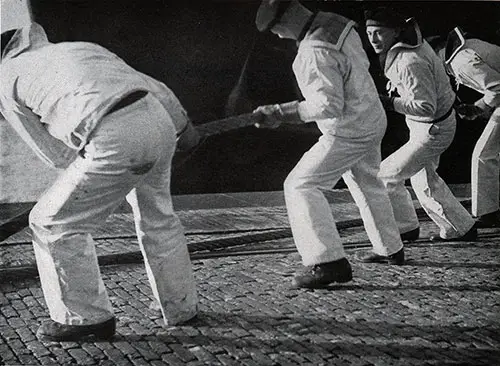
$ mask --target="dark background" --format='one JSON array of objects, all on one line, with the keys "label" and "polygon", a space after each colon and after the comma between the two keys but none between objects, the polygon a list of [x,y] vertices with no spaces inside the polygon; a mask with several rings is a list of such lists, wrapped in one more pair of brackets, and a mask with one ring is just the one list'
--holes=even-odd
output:
[{"label": "dark background", "polygon": [[[278,38],[270,33],[260,34],[255,30],[254,19],[259,1],[230,1],[88,0],[31,0],[34,20],[44,26],[51,41],[89,41],[98,43],[116,53],[137,69],[165,82],[177,95],[196,124],[250,111],[258,105],[289,101],[300,97],[291,69],[296,44]],[[212,137],[183,165],[174,170],[172,180],[172,194],[281,190],[283,180],[304,152],[317,140],[319,133],[314,123],[303,127],[281,127],[276,130],[260,130],[250,127]],[[424,37],[447,33],[457,25],[481,38],[498,43],[500,8],[499,3],[483,1],[470,2],[462,1],[397,1],[393,2],[371,1],[304,1],[305,5],[312,9],[337,12],[363,24],[363,10],[384,4],[398,10],[404,15],[415,17],[419,23]],[[470,182],[470,159],[473,147],[484,126],[484,122],[459,121],[455,141],[442,157],[439,173],[449,184]],[[402,117],[396,114],[389,114],[389,126],[382,148],[384,158],[407,140],[407,130]],[[480,96],[467,90],[460,90],[461,99],[472,101]],[[384,83],[373,59],[372,73],[379,86]],[[366,42],[368,55],[373,58],[370,47]],[[360,33],[364,38],[364,30],[360,27]]]}]

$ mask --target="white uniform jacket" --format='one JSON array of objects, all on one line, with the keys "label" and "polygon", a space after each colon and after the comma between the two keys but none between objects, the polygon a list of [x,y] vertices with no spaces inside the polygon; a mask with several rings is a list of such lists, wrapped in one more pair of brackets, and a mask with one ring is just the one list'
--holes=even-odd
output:
[{"label": "white uniform jacket", "polygon": [[499,207],[499,197],[500,185],[499,181],[500,159],[500,47],[478,39],[466,39],[459,28],[456,28],[449,34],[444,54],[447,71],[454,77],[458,85],[462,84],[484,95],[474,103],[483,110],[492,109],[492,113],[486,126],[477,142],[472,154],[471,177],[471,188],[472,210],[473,215],[480,216],[498,211]]},{"label": "white uniform jacket", "polygon": [[449,35],[445,52],[445,63],[447,71],[454,77],[458,85],[464,85],[484,95],[476,104],[481,102],[491,107],[496,107],[500,106],[500,47],[496,45],[474,38],[470,39],[465,39],[459,29],[455,28]]},{"label": "white uniform jacket", "polygon": [[172,117],[177,131],[181,131],[189,120],[186,112],[171,90],[162,83],[133,69],[116,55],[96,44],[85,42],[63,42],[54,44],[49,42],[43,28],[35,22],[16,31],[2,53],[0,80],[0,111],[18,133],[43,161],[52,166],[65,169],[74,158],[77,152],[87,144],[89,136],[104,115],[119,101],[126,95],[139,90],[151,91],[162,104]]},{"label": "white uniform jacket", "polygon": [[299,114],[302,120],[306,122],[316,121],[319,128],[323,134],[351,138],[362,137],[372,135],[386,128],[386,120],[373,79],[365,72],[369,65],[369,61],[364,51],[360,37],[354,28],[355,22],[333,13],[318,12],[307,33],[299,45],[298,52],[293,64],[294,73],[305,100],[299,104]]},{"label": "white uniform jacket", "polygon": [[337,14],[318,12],[313,20],[298,48],[298,53],[293,64],[294,73],[305,100],[299,103],[298,113],[304,122],[315,121],[323,134],[315,145],[307,151],[284,181],[284,192],[288,215],[295,243],[305,266],[339,260],[346,256],[327,200],[322,192],[333,188],[342,177],[358,206],[374,252],[380,255],[391,255],[401,250],[402,245],[385,187],[377,175],[380,164],[380,144],[386,128],[387,120],[373,80],[369,72],[369,61],[353,22]]},{"label": "white uniform jacket", "polygon": [[420,122],[429,123],[444,116],[452,107],[456,96],[452,89],[449,79],[442,62],[427,42],[423,40],[417,23],[411,19],[401,41],[392,46],[388,52],[384,67],[384,72],[389,81],[387,90],[390,94],[396,91],[400,95],[394,99],[394,111],[405,115],[407,122]]}]

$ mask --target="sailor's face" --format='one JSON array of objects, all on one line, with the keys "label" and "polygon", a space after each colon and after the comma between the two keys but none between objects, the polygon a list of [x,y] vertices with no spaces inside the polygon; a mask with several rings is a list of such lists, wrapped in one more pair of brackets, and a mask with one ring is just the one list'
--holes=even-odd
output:
[{"label": "sailor's face", "polygon": [[399,35],[399,30],[395,28],[391,28],[382,26],[368,26],[366,29],[368,39],[374,50],[378,54],[382,54],[387,53],[390,48],[396,43]]}]

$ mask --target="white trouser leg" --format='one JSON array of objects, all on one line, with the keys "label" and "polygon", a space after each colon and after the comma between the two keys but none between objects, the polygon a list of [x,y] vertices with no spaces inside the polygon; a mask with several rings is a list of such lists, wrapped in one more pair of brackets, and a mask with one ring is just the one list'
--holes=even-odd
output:
[{"label": "white trouser leg", "polygon": [[137,188],[131,191],[127,198],[133,209],[138,240],[145,260],[146,271],[155,297],[161,306],[163,317],[167,325],[173,325],[190,319],[197,314],[197,296],[195,283],[183,228],[179,219],[173,209],[170,188],[171,158],[174,151],[175,134],[171,134],[168,141],[163,142],[169,151],[156,165]]},{"label": "white trouser leg", "polygon": [[473,219],[467,211],[456,198],[443,180],[437,173],[438,161],[433,161],[429,160],[428,164],[421,170],[411,178],[411,183],[417,197],[422,206],[431,219],[437,224],[440,229],[440,236],[444,238],[452,238],[461,236],[471,229],[474,223]]},{"label": "white trouser leg", "polygon": [[360,211],[368,237],[373,246],[373,252],[380,255],[387,256],[398,252],[403,246],[388,195],[384,185],[378,176],[381,158],[380,148],[377,144],[367,155],[353,166],[350,171],[346,172],[343,176],[344,181],[347,185]]},{"label": "white trouser leg", "polygon": [[[322,191],[333,188],[341,176],[369,154],[373,153],[374,145],[378,146],[380,140],[372,137],[360,139],[348,139],[324,135],[319,140],[301,159],[285,180],[284,189],[286,204],[289,218],[295,243],[305,266],[334,261],[346,256],[332,214],[329,204]],[[369,189],[359,182],[365,192]],[[361,170],[365,167],[361,163],[357,169]],[[352,186],[356,186],[351,178]],[[365,215],[369,215],[367,210]]]},{"label": "white trouser leg", "polygon": [[416,146],[408,142],[395,152],[382,161],[379,174],[380,177],[387,190],[390,201],[392,205],[394,216],[400,233],[404,233],[415,229],[419,227],[419,222],[410,193],[405,186],[405,181],[419,170],[419,165],[411,163],[411,159],[407,157],[413,157],[418,158],[418,150],[415,155]]},{"label": "white trouser leg", "polygon": [[410,178],[416,195],[426,212],[440,228],[440,235],[444,238],[458,237],[466,233],[473,226],[474,221],[467,211],[453,195],[442,179],[437,175],[436,171],[441,153],[445,151],[452,141],[455,133],[455,124],[454,115],[448,119],[436,125],[420,123],[408,123],[410,130],[410,140],[398,150],[383,161],[381,165],[380,176],[388,190],[397,223],[401,232],[406,232],[418,227],[418,220],[409,194],[404,187],[405,180]]},{"label": "white trouser leg", "polygon": [[93,171],[91,158],[79,158],[60,176],[34,207],[30,215],[30,226],[32,231],[34,250],[42,287],[51,318],[60,323],[73,325],[92,324],[104,321],[113,316],[111,306],[100,273],[95,250],[95,244],[92,239],[90,233],[100,226],[124,198],[126,193],[132,188],[133,183],[130,179],[127,183],[123,172],[116,172],[116,175],[103,175]]},{"label": "white trouser leg", "polygon": [[500,108],[496,108],[477,143],[474,149],[472,157],[471,179],[472,205],[472,215],[479,216],[494,212],[499,210],[499,193],[500,189],[499,185],[500,163]]},{"label": "white trouser leg", "polygon": [[99,323],[112,317],[112,309],[100,274],[93,242],[90,237],[90,233],[104,222],[106,218],[123,200],[128,193],[143,180],[146,175],[165,154],[170,154],[173,148],[165,148],[165,143],[171,144],[172,137],[175,133],[172,125],[168,123],[170,117],[154,98],[147,96],[140,101],[113,113],[105,117],[95,131],[83,154],[59,177],[49,191],[45,194],[32,211],[30,218],[30,226],[33,232],[33,242],[44,295],[52,319],[60,323],[77,325]]}]

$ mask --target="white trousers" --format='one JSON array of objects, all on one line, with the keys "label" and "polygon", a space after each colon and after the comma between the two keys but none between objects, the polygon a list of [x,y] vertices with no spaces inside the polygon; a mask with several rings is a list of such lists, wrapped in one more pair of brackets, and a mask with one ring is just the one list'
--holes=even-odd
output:
[{"label": "white trousers", "polygon": [[449,146],[453,140],[456,128],[456,121],[454,112],[449,118],[436,124],[419,123],[408,121],[407,123],[410,130],[410,137],[408,142],[381,163],[380,176],[387,188],[399,229],[402,233],[418,228],[419,224],[417,215],[409,192],[405,186],[405,180],[410,179],[417,198],[428,215],[438,226],[440,230],[440,236],[444,238],[452,238],[464,235],[474,225],[474,220],[453,194],[449,188],[436,171],[438,167],[440,156]]},{"label": "white trousers", "polygon": [[322,191],[332,189],[339,180],[343,178],[360,211],[366,231],[376,253],[382,255],[390,255],[400,250],[402,245],[386,190],[377,175],[381,161],[380,146],[382,134],[376,136],[354,139],[325,135],[304,155],[285,180],[284,191],[287,210],[294,240],[304,266],[334,261],[346,257],[331,209]]},{"label": "white trousers", "polygon": [[474,149],[472,157],[471,173],[472,213],[475,216],[479,216],[494,212],[499,210],[499,193],[500,189],[499,185],[500,165],[500,107],[497,107],[491,116],[487,124]]},{"label": "white trousers", "polygon": [[161,306],[164,319],[167,324],[175,324],[193,317],[197,310],[197,294],[185,238],[181,224],[173,210],[170,189],[171,160],[175,149],[175,130],[169,115],[154,97],[148,95],[139,101],[104,117],[80,155],[56,181],[32,210],[30,217],[34,248],[44,296],[52,319],[63,324],[80,325],[99,323],[113,317],[113,311],[99,269],[94,243],[90,233],[103,224],[107,218],[126,197],[133,209],[137,234],[152,291]]}]

